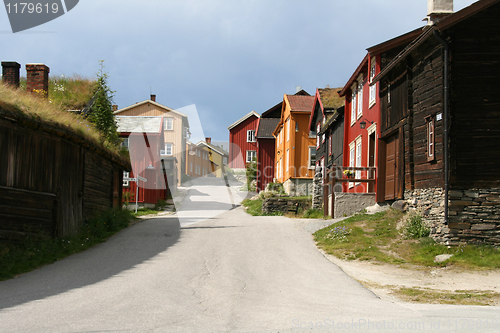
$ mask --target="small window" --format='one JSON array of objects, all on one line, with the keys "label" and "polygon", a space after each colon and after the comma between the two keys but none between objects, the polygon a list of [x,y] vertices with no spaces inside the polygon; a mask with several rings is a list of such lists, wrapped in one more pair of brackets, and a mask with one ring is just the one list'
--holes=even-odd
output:
[{"label": "small window", "polygon": [[329,155],[332,155],[332,133],[330,132],[328,140],[328,151]]},{"label": "small window", "polygon": [[193,164],[191,160],[189,164],[190,168],[190,171],[192,174],[193,170]]},{"label": "small window", "polygon": [[170,117],[166,117],[168,118],[165,118],[164,123],[165,130],[173,130],[173,123],[174,119]]},{"label": "small window", "polygon": [[321,127],[321,125],[318,121],[317,125],[317,129],[316,133],[317,133],[316,142],[316,146],[319,150],[320,142],[320,135],[319,135]]},{"label": "small window", "polygon": [[165,143],[165,155],[168,156],[172,156],[173,154],[173,144],[171,143]]},{"label": "small window", "polygon": [[246,155],[246,162],[249,163],[253,161],[256,157],[256,151],[252,150],[247,150]]},{"label": "small window", "polygon": [[286,141],[289,142],[290,134],[291,125],[291,121],[289,117],[286,122],[287,122],[287,128]]},{"label": "small window", "polygon": [[[356,141],[356,167],[361,167],[362,165],[362,143],[361,139],[360,139]],[[356,170],[355,177],[358,179],[362,178],[361,177],[361,172],[359,169],[357,172]]]},{"label": "small window", "polygon": [[124,179],[129,178],[129,172],[123,171],[123,185],[121,186],[125,187],[129,187],[129,180],[126,180]]},{"label": "small window", "polygon": [[313,169],[315,168],[316,158],[316,148],[314,147],[309,147],[309,166],[308,164],[309,169]]},{"label": "small window", "polygon": [[[376,84],[374,84],[370,86],[369,95],[369,101],[371,107],[376,101]],[[372,59],[371,57],[370,70],[370,83],[372,83],[376,73],[376,59],[374,56]]]},{"label": "small window", "polygon": [[352,89],[351,100],[351,126],[356,122],[356,118],[357,102],[357,85],[356,83],[352,86],[351,91]]},{"label": "small window", "polygon": [[358,97],[357,104],[358,102],[357,113],[357,117],[358,119],[362,117],[363,113],[363,80],[362,75],[359,79],[358,88]]},{"label": "small window", "polygon": [[255,131],[253,130],[248,130],[247,133],[247,142],[255,142]]},{"label": "small window", "polygon": [[435,160],[435,121],[434,117],[427,117],[426,119],[427,135],[427,161],[431,161]]},{"label": "small window", "polygon": [[121,147],[123,147],[128,150],[129,150],[129,138],[123,138],[123,139],[121,143]]}]

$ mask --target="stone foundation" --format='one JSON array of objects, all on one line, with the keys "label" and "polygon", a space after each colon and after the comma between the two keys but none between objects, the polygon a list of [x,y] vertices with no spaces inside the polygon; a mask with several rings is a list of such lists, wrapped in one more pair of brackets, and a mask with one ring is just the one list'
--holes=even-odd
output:
[{"label": "stone foundation", "polygon": [[300,196],[313,195],[313,180],[311,179],[293,179],[291,178],[286,181],[283,184],[284,189],[287,194],[291,196]]},{"label": "stone foundation", "polygon": [[322,209],[323,203],[323,186],[322,182],[323,180],[322,168],[318,166],[315,171],[315,175],[313,181],[313,187],[312,208],[314,209]]},{"label": "stone foundation", "polygon": [[375,193],[349,193],[335,192],[335,201],[334,214],[333,218],[338,218],[352,215],[359,212],[363,211],[367,207],[374,205],[376,202]]},{"label": "stone foundation", "polygon": [[289,207],[294,207],[296,203],[300,203],[303,209],[306,210],[310,208],[311,204],[310,200],[302,199],[304,200],[291,199],[287,197],[271,197],[273,198],[268,198],[263,201],[262,208],[263,213],[270,214],[276,212],[282,212],[284,213],[288,211]]},{"label": "stone foundation", "polygon": [[444,190],[440,188],[433,188],[429,189],[419,189],[411,191],[405,191],[405,198],[410,208],[419,211],[422,215],[425,222],[431,229],[431,237],[438,242],[453,245],[461,243],[500,245],[500,188],[484,189],[450,190],[448,194],[449,199],[448,226],[444,225]]}]

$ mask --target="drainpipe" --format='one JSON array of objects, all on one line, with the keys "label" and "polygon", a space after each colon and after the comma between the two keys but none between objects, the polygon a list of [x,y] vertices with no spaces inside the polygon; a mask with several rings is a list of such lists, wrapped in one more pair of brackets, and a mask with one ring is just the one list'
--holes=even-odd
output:
[{"label": "drainpipe", "polygon": [[444,120],[444,174],[445,189],[444,187],[445,197],[444,207],[445,213],[445,225],[448,225],[448,201],[449,179],[449,141],[448,137],[449,126],[448,122],[449,114],[448,116],[449,84],[449,45],[440,35],[435,29],[433,32],[435,38],[443,45],[444,49],[444,110],[443,114]]}]

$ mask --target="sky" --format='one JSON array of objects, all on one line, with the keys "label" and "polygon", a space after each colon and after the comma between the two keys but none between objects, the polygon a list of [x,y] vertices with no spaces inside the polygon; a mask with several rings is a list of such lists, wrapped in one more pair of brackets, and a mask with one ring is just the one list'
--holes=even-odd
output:
[{"label": "sky", "polygon": [[[43,63],[50,67],[50,77],[75,74],[94,79],[100,67],[100,60],[104,60],[104,70],[109,76],[108,84],[115,93],[113,102],[121,108],[149,99],[150,94],[156,94],[157,102],[174,109],[193,111],[199,115],[199,123],[203,130],[203,135],[219,142],[228,141],[229,134],[227,127],[251,111],[261,114],[283,100],[283,94],[294,94],[298,85],[313,96],[317,88],[332,87],[343,87],[366,54],[366,49],[424,25],[423,19],[427,16],[427,0],[159,0],[81,0],[72,10],[52,21],[22,32],[12,33],[6,10],[0,8],[0,61],[16,61],[21,64],[21,76],[26,76],[25,65],[29,63]],[[471,5],[475,0],[454,0],[454,11]]]}]

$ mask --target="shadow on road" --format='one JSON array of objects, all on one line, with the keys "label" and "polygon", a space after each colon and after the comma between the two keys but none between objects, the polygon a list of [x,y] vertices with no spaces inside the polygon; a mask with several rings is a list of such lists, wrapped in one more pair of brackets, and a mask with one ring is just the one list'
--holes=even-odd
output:
[{"label": "shadow on road", "polygon": [[0,282],[0,309],[5,309],[32,301],[39,300],[60,294],[75,289],[100,282],[136,266],[166,250],[178,242],[181,230],[177,217],[168,217],[143,221],[123,230],[104,243],[98,245],[86,251],[72,256],[32,272],[24,274],[14,279]]}]

